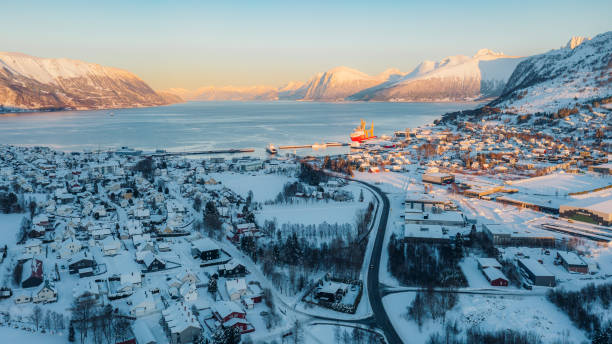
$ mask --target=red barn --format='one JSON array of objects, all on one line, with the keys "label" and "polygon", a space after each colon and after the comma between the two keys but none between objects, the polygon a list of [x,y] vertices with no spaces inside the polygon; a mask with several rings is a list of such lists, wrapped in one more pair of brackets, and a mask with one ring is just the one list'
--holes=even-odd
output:
[{"label": "red barn", "polygon": [[30,264],[28,267],[25,263],[22,272],[23,279],[22,280],[22,287],[25,288],[34,287],[40,285],[43,281],[43,261],[36,259],[32,259]]},{"label": "red barn", "polygon": [[495,268],[491,267],[487,267],[487,268],[482,269],[483,273],[489,282],[492,286],[508,286],[508,280],[504,274],[499,270]]}]

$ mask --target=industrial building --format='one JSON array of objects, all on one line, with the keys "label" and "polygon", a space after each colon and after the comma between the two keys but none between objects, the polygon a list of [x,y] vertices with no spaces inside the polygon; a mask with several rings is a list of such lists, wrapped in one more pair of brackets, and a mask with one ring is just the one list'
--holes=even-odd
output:
[{"label": "industrial building", "polygon": [[565,269],[569,272],[574,272],[586,274],[589,272],[588,264],[585,263],[576,253],[572,252],[565,252],[559,251],[556,258],[560,264],[564,266]]},{"label": "industrial building", "polygon": [[483,231],[487,237],[491,240],[494,245],[511,246],[547,247],[554,247],[555,241],[555,237],[548,231],[527,227],[527,225],[521,225],[499,224],[493,223],[495,224],[482,224]]},{"label": "industrial building", "polygon": [[519,259],[518,262],[519,267],[526,273],[534,285],[539,286],[554,287],[556,283],[555,276],[551,273],[540,263],[533,259]]}]

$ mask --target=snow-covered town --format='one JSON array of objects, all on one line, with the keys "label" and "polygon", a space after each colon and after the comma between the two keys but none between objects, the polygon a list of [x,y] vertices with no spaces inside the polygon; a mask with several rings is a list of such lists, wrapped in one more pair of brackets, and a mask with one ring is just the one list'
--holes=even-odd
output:
[{"label": "snow-covered town", "polygon": [[[330,156],[271,155],[264,159],[245,156],[177,156],[160,151],[149,153],[124,148],[114,151],[63,152],[44,147],[1,146],[0,171],[2,248],[0,313],[2,326],[85,342],[146,343],[229,342],[293,342],[297,338],[312,343],[342,340],[373,343],[390,341],[379,319],[383,316],[402,338],[419,335],[423,341],[452,332],[474,331],[473,325],[487,325],[487,330],[512,326],[518,331],[525,321],[539,339],[585,341],[589,327],[601,326],[608,316],[604,308],[577,326],[574,311],[566,305],[569,295],[590,287],[595,299],[608,295],[612,273],[612,169],[606,149],[611,145],[597,134],[611,111],[603,107],[589,110],[609,114],[597,117],[577,112],[564,119],[582,124],[574,130],[548,133],[493,113],[476,123],[444,119],[435,125],[402,130],[351,147],[350,153]],[[567,140],[579,130],[581,139]]]},{"label": "snow-covered town", "polygon": [[0,343],[153,344],[612,344],[612,37],[609,0],[512,2],[454,1],[112,1],[33,1],[3,1],[0,47]]}]

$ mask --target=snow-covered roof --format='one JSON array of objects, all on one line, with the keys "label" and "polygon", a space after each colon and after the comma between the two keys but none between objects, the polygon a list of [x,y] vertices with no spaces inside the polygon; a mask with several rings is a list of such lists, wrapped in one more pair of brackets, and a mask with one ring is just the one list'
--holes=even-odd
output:
[{"label": "snow-covered roof", "polygon": [[203,238],[192,242],[192,246],[202,252],[214,250],[218,250],[220,248],[219,247],[214,241],[209,238]]},{"label": "snow-covered roof", "polygon": [[229,296],[235,293],[241,293],[242,291],[246,291],[247,287],[246,285],[246,281],[244,279],[240,278],[241,279],[234,279],[226,280],[226,288],[228,292]]},{"label": "snow-covered roof", "polygon": [[547,270],[544,266],[535,260],[531,259],[521,259],[520,262],[529,270],[535,275],[541,277],[554,277],[554,275]]},{"label": "snow-covered roof", "polygon": [[483,269],[483,272],[486,276],[489,281],[493,281],[499,279],[503,279],[507,281],[508,280],[504,274],[498,269],[493,267],[488,267]]},{"label": "snow-covered roof", "polygon": [[222,317],[220,318],[224,318],[233,313],[245,313],[242,309],[237,303],[229,301],[217,301],[213,306],[214,310]]},{"label": "snow-covered roof", "polygon": [[142,320],[136,320],[132,326],[132,330],[134,334],[135,338],[137,338],[139,343],[149,344],[150,343],[156,343],[157,341],[154,336],[146,322]]},{"label": "snow-covered roof", "polygon": [[498,269],[501,268],[501,264],[495,258],[479,257],[481,258],[477,258],[478,263],[481,267],[485,268],[489,267],[498,268]]},{"label": "snow-covered roof", "polygon": [[568,264],[571,265],[582,265],[586,266],[587,265],[576,253],[572,252],[557,251],[559,252],[557,252],[560,258]]}]

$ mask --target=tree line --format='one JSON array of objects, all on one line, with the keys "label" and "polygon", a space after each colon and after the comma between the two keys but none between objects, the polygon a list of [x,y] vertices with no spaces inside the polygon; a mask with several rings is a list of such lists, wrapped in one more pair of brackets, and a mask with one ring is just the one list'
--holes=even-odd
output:
[{"label": "tree line", "polygon": [[608,311],[612,300],[612,283],[598,285],[590,284],[583,288],[577,291],[568,291],[561,289],[554,289],[549,291],[547,295],[548,299],[567,314],[577,327],[587,332],[592,338],[612,330],[610,322],[604,323],[605,319],[600,314],[596,313],[596,309],[602,308]]},{"label": "tree line", "polygon": [[462,287],[467,286],[467,281],[458,264],[463,256],[461,245],[456,242],[453,246],[450,244],[444,244],[434,245],[427,243],[405,242],[392,233],[388,247],[389,258],[388,267],[392,275],[402,284],[426,287]]}]

